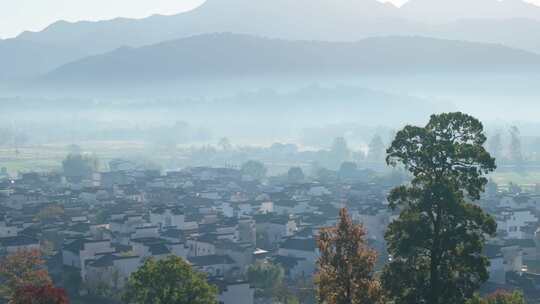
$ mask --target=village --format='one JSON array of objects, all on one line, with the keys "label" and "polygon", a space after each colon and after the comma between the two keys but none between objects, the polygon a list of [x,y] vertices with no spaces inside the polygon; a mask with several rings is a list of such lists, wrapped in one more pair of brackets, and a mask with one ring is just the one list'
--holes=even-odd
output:
[{"label": "village", "polygon": [[[247,273],[250,267],[258,263],[270,263],[282,268],[287,288],[306,291],[306,303],[313,294],[312,278],[316,270],[318,256],[317,235],[321,228],[335,226],[340,208],[347,208],[354,222],[363,224],[367,231],[369,246],[378,252],[376,267],[379,271],[391,257],[386,252],[385,232],[387,225],[400,214],[388,207],[387,195],[399,181],[372,177],[359,168],[336,171],[326,178],[306,177],[300,168],[291,168],[286,176],[267,177],[253,169],[263,164],[251,162],[251,169],[234,168],[190,167],[176,171],[145,170],[117,165],[106,171],[85,172],[79,176],[57,172],[41,173],[22,173],[15,177],[4,174],[0,184],[0,249],[3,256],[27,249],[40,249],[46,258],[48,271],[56,284],[66,289],[72,297],[106,298],[114,303],[115,296],[121,293],[131,275],[149,258],[160,260],[172,255],[182,257],[198,271],[205,273],[210,283],[219,287],[219,302],[226,304],[264,303],[265,295],[258,294]],[[540,235],[538,215],[540,211],[540,191],[520,189],[517,185],[502,189],[491,180],[478,204],[497,220],[497,235],[489,240],[484,250],[490,261],[488,282],[481,288],[486,291],[519,288],[530,297],[540,293]]]}]

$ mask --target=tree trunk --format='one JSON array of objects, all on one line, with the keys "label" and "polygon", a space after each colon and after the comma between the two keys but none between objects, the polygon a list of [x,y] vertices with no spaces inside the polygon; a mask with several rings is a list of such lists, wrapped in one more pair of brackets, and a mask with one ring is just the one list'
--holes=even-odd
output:
[{"label": "tree trunk", "polygon": [[440,236],[442,212],[441,208],[439,207],[435,216],[434,228],[433,241],[430,258],[430,290],[427,304],[440,304],[439,281],[439,268],[441,256],[441,251]]}]

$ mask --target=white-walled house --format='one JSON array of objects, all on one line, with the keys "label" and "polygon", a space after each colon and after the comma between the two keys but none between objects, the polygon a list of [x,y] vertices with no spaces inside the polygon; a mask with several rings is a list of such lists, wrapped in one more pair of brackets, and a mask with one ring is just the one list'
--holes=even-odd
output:
[{"label": "white-walled house", "polygon": [[118,217],[113,217],[110,222],[110,229],[113,233],[121,235],[130,235],[135,232],[137,227],[140,227],[148,223],[143,219],[142,215],[122,215]]},{"label": "white-walled house", "polygon": [[0,238],[10,237],[14,237],[18,235],[18,233],[21,229],[18,226],[9,224],[7,223],[3,220],[1,220],[0,223]]},{"label": "white-walled house", "polygon": [[216,243],[216,253],[219,255],[226,255],[230,257],[235,263],[239,268],[240,272],[243,273],[246,271],[248,266],[252,264],[253,260],[253,252],[254,248],[252,244],[248,243],[236,243],[226,240],[221,240]]},{"label": "white-walled house", "polygon": [[319,185],[315,185],[317,186],[312,186],[307,193],[310,196],[318,197],[330,194],[330,192],[325,186]]},{"label": "white-walled house", "polygon": [[81,277],[85,277],[85,269],[86,261],[95,259],[99,255],[116,252],[112,246],[110,240],[97,240],[81,239],[77,239],[70,242],[63,247],[62,252],[62,257],[63,265],[69,266],[81,269]]},{"label": "white-walled house", "polygon": [[267,220],[261,221],[256,221],[256,229],[258,233],[263,233],[266,235],[266,239],[272,244],[276,244],[280,242],[287,237],[293,236],[298,229],[296,223],[293,219],[285,217],[279,217],[277,218],[271,218]]},{"label": "white-walled house", "polygon": [[142,259],[138,256],[121,256],[110,254],[106,254],[101,256],[96,257],[96,259],[87,261],[86,264],[86,272],[83,280],[87,286],[99,286],[99,284],[104,284],[116,290],[122,289],[126,284],[131,274],[137,270],[142,264]]},{"label": "white-walled house", "polygon": [[538,223],[538,219],[535,214],[528,210],[514,210],[510,211],[505,211],[497,216],[497,229],[501,232],[506,235],[506,238],[513,239],[522,239],[527,237],[527,233],[525,232],[525,228],[530,225]]},{"label": "white-walled house", "polygon": [[488,243],[485,247],[485,254],[488,258],[490,262],[490,265],[488,269],[489,275],[488,282],[496,284],[506,284],[506,274],[504,261],[504,257],[501,251],[501,246],[493,245]]},{"label": "white-walled house", "polygon": [[312,276],[315,271],[315,265],[319,255],[318,247],[314,238],[289,238],[280,244],[278,251],[278,256],[291,257],[298,259],[298,263],[299,267],[296,274],[293,274],[293,276],[297,276],[308,277]]},{"label": "white-walled house", "polygon": [[315,208],[312,207],[309,200],[282,200],[273,202],[273,212],[279,214],[285,215],[306,213],[315,211]]},{"label": "white-walled house", "polygon": [[188,248],[189,252],[188,256],[192,257],[196,256],[200,256],[215,255],[216,253],[216,249],[215,244],[216,240],[207,239],[203,237],[200,238],[187,240],[186,244]]},{"label": "white-walled house", "polygon": [[521,272],[523,268],[523,250],[518,246],[509,246],[505,247],[500,248],[504,258],[505,272]]},{"label": "white-walled house", "polygon": [[222,202],[216,207],[216,211],[219,213],[224,214],[222,215],[228,218],[231,218],[235,216],[234,208],[230,202]]},{"label": "white-walled house", "polygon": [[366,228],[367,232],[367,238],[380,241],[384,241],[384,235],[390,220],[390,214],[387,208],[382,209],[378,209],[366,211],[354,211],[352,214],[352,218],[355,222],[360,223]]},{"label": "white-walled house", "polygon": [[97,240],[81,239],[77,239],[69,242],[62,248],[63,265],[79,268],[83,268],[83,262],[88,259],[94,259],[97,254],[111,253],[115,251],[111,244],[110,240]]},{"label": "white-walled house", "polygon": [[254,247],[256,244],[256,224],[254,220],[250,217],[246,217],[238,219],[238,241],[241,242],[247,242],[253,245]]},{"label": "white-walled house", "polygon": [[150,221],[152,225],[155,225],[161,228],[166,227],[175,227],[180,229],[184,229],[185,223],[185,216],[183,212],[180,208],[174,207],[175,208],[161,208],[155,209],[150,212]]},{"label": "white-walled house", "polygon": [[229,256],[225,255],[207,255],[203,256],[196,256],[188,257],[188,261],[193,265],[193,267],[199,271],[207,273],[211,277],[219,277],[223,276],[231,271],[236,265],[234,261]]},{"label": "white-walled house", "polygon": [[148,237],[144,238],[134,239],[130,240],[130,244],[132,247],[134,253],[142,258],[147,258],[151,257],[158,260],[164,258],[168,257],[170,255],[174,255],[186,258],[188,254],[188,248],[184,243],[180,242],[172,241],[165,239],[153,237]]},{"label": "white-walled house", "polygon": [[135,228],[135,232],[131,237],[135,239],[141,238],[145,238],[154,237],[156,238],[159,237],[159,230],[158,226],[150,225],[146,225],[138,227]]}]

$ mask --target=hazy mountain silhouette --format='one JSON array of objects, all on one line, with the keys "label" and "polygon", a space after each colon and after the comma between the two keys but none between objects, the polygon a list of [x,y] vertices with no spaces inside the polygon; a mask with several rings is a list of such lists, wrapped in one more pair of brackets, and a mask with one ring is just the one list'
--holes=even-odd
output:
[{"label": "hazy mountain silhouette", "polygon": [[9,39],[5,40],[0,40],[0,81],[13,81],[48,72],[67,62],[80,58],[86,54],[66,47],[59,47],[52,45],[18,39]]},{"label": "hazy mountain silhouette", "polygon": [[120,18],[108,21],[71,23],[60,21],[37,33],[29,32],[22,33],[17,39],[50,44],[58,46],[77,47],[89,54],[96,54],[112,50],[122,46],[136,47],[203,33],[224,32],[242,33],[287,39],[351,41],[376,35],[394,35],[420,33],[427,29],[422,24],[428,22],[444,23],[457,21],[463,19],[505,19],[526,18],[540,21],[540,7],[518,0],[411,0],[399,9],[390,4],[384,4],[374,0],[294,0],[208,0],[203,5],[191,11],[171,16],[154,16],[140,20]]},{"label": "hazy mountain silhouette", "polygon": [[29,32],[22,33],[18,38],[31,41],[67,46],[79,45],[91,54],[109,51],[122,46],[136,47],[204,33],[229,32],[293,39],[336,40],[356,40],[371,35],[388,32],[385,28],[391,28],[391,32],[404,27],[405,21],[389,21],[388,19],[397,17],[398,11],[396,7],[373,0],[272,0],[208,0],[203,5],[191,11],[171,16],[154,16],[138,20],[121,18],[107,21],[71,23],[60,21],[37,33]]},{"label": "hazy mountain silhouette", "polygon": [[252,76],[281,76],[323,75],[327,77],[395,73],[410,73],[513,72],[536,71],[540,66],[540,55],[496,45],[435,39],[418,37],[400,37],[370,38],[356,42],[337,42],[291,41],[234,34],[206,34],[139,48],[121,48],[106,54],[94,56],[65,65],[46,75],[43,80],[47,82],[88,84],[145,83],[167,81],[221,78]]},{"label": "hazy mountain silhouette", "polygon": [[530,3],[520,0],[410,0],[400,8],[400,15],[413,20],[430,23],[437,23],[452,22],[461,19],[507,19],[524,18],[540,20],[540,7]]},{"label": "hazy mountain silhouette", "polygon": [[70,23],[64,21],[56,22],[41,32],[26,32],[14,39],[0,41],[1,58],[0,63],[17,64],[14,69],[4,69],[3,79],[28,78],[37,76],[69,62],[93,55],[106,53],[123,46],[139,47],[206,33],[229,32],[293,40],[352,41],[375,36],[404,35],[415,35],[502,44],[513,47],[540,52],[540,37],[534,36],[540,27],[540,7],[518,0],[423,0],[412,0],[401,8],[371,0],[209,0],[192,11],[170,16],[154,16],[138,20],[121,18],[107,21]]},{"label": "hazy mountain silhouette", "polygon": [[540,22],[530,19],[502,19],[465,19],[441,25],[433,26],[423,34],[432,37],[437,37],[446,39],[450,39],[502,44],[513,47],[540,53],[540,39],[535,37],[533,33],[540,33]]}]

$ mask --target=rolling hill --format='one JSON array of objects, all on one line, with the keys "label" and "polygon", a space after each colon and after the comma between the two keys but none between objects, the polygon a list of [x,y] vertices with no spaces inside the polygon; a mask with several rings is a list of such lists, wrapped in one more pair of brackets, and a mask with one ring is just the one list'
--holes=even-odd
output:
[{"label": "rolling hill", "polygon": [[232,77],[275,76],[300,76],[317,75],[325,77],[388,74],[448,73],[525,73],[537,71],[540,66],[540,55],[533,53],[497,45],[418,37],[396,37],[370,38],[354,42],[338,42],[292,41],[257,37],[248,35],[221,33],[195,36],[138,48],[121,48],[111,52],[86,58],[60,67],[45,75],[40,81],[47,83],[88,85],[137,83],[144,84],[183,80],[227,79]]},{"label": "rolling hill", "polygon": [[27,78],[27,77],[46,73],[57,67],[70,61],[78,59],[84,56],[85,54],[66,47],[59,47],[42,43],[17,39],[1,40],[0,43],[0,82],[5,81],[15,81]]}]

